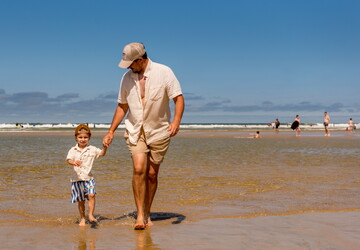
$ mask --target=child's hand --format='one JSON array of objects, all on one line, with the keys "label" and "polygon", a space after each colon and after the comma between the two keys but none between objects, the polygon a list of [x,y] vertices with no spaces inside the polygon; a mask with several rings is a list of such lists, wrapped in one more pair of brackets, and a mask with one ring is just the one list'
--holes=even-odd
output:
[{"label": "child's hand", "polygon": [[76,160],[78,161],[74,161],[74,166],[79,167],[82,165],[82,161]]}]

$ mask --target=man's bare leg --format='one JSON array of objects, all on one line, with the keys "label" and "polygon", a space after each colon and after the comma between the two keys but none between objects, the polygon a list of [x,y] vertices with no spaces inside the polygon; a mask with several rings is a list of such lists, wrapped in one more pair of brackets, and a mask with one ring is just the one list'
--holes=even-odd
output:
[{"label": "man's bare leg", "polygon": [[88,205],[89,211],[88,215],[90,223],[91,222],[97,222],[96,218],[94,217],[95,203],[95,194],[89,194],[88,197],[89,201],[88,199]]},{"label": "man's bare leg", "polygon": [[132,156],[133,162],[133,189],[134,199],[136,204],[137,210],[137,217],[134,229],[145,229],[146,225],[145,218],[145,211],[146,207],[145,201],[146,197],[147,175],[147,154],[140,153]]},{"label": "man's bare leg", "polygon": [[147,188],[147,196],[146,200],[147,204],[146,209],[146,214],[145,212],[147,224],[148,226],[152,226],[153,224],[150,217],[150,212],[153,200],[154,199],[158,184],[158,175],[160,166],[161,165],[152,163],[148,158],[148,165],[149,171],[148,169]]},{"label": "man's bare leg", "polygon": [[85,226],[86,224],[85,209],[85,201],[82,201],[78,202],[78,209],[81,217],[80,220],[79,226]]},{"label": "man's bare leg", "polygon": [[329,131],[328,126],[325,126],[325,136],[329,136],[330,135]]}]

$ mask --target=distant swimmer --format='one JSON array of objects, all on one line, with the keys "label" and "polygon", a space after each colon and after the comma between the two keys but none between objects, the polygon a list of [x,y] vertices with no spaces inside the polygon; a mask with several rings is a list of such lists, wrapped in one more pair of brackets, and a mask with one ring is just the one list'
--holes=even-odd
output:
[{"label": "distant swimmer", "polygon": [[348,123],[348,130],[350,134],[352,134],[354,129],[354,123],[351,117]]},{"label": "distant swimmer", "polygon": [[250,138],[260,138],[260,132],[259,131],[255,131],[257,132],[253,134],[250,134],[251,137],[247,137]]},{"label": "distant swimmer", "polygon": [[256,131],[256,133],[251,135],[254,136],[251,138],[260,138],[260,131]]},{"label": "distant swimmer", "polygon": [[296,131],[296,136],[300,136],[300,119],[299,115],[296,115],[296,116],[291,126],[291,130],[292,129]]},{"label": "distant swimmer", "polygon": [[328,128],[328,127],[330,120],[330,116],[326,113],[328,112],[324,112],[324,124],[323,122],[325,129],[325,136],[330,136],[330,132]]},{"label": "distant swimmer", "polygon": [[16,123],[16,128],[23,128],[23,125],[18,123]]},{"label": "distant swimmer", "polygon": [[260,132],[258,131],[255,132],[257,133],[249,134],[249,136],[237,136],[233,138],[250,138],[253,139],[251,138],[257,139],[255,138],[260,138]]}]

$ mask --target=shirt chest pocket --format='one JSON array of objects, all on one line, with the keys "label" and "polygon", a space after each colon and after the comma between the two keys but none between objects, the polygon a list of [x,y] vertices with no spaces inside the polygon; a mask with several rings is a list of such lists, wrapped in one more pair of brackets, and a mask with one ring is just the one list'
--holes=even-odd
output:
[{"label": "shirt chest pocket", "polygon": [[157,101],[163,97],[165,93],[165,88],[161,86],[159,87],[155,87],[150,89],[149,92],[149,96],[151,101]]},{"label": "shirt chest pocket", "polygon": [[83,160],[88,160],[96,157],[97,156],[93,153],[86,153],[82,155],[81,158]]}]

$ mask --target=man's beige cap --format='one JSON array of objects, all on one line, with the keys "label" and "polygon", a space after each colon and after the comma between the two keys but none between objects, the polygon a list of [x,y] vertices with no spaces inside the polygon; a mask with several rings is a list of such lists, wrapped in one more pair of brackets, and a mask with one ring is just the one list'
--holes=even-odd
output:
[{"label": "man's beige cap", "polygon": [[133,62],[135,60],[144,55],[146,51],[144,45],[140,43],[130,43],[124,47],[122,55],[122,59],[119,64],[118,66],[122,68],[128,68]]}]

